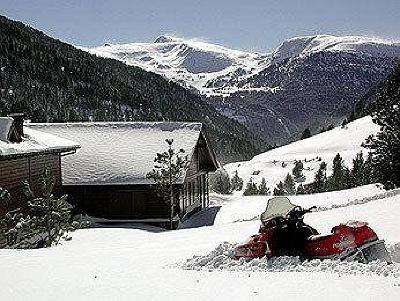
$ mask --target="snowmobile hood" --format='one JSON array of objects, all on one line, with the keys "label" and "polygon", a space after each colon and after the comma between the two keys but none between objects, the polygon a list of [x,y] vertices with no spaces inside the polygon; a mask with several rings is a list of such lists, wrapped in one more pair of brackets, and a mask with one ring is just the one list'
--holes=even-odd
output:
[{"label": "snowmobile hood", "polygon": [[288,215],[291,210],[297,206],[293,205],[287,197],[279,196],[280,197],[275,197],[269,200],[266,208],[264,212],[260,215],[261,222],[265,222],[273,218],[280,217],[286,218],[290,217]]}]

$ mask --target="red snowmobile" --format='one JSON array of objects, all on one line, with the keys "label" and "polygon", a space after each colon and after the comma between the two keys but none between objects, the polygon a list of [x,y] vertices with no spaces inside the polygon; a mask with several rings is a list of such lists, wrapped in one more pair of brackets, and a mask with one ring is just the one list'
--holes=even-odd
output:
[{"label": "red snowmobile", "polygon": [[293,205],[287,197],[276,197],[269,200],[265,212],[261,214],[261,226],[258,234],[252,236],[243,244],[236,247],[234,255],[236,259],[243,258],[253,258],[283,256],[298,256],[302,259],[329,259],[352,260],[367,263],[378,259],[391,263],[391,259],[383,240],[379,240],[376,234],[365,222],[353,221],[333,227],[329,235],[319,235],[318,231],[303,222],[303,218],[305,214],[313,211],[316,207],[306,209]]}]

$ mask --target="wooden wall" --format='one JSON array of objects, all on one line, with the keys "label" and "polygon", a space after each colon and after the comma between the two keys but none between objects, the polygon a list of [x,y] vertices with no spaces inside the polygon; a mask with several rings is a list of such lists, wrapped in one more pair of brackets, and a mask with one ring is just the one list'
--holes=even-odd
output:
[{"label": "wooden wall", "polygon": [[[66,185],[62,188],[70,197],[69,199],[73,204],[77,213],[85,213],[99,218],[103,218],[112,220],[163,219],[169,219],[170,215],[170,205],[158,196],[153,189],[151,185],[105,185]],[[197,145],[194,150],[184,183],[174,186],[177,193],[176,205],[174,208],[174,216],[177,214],[182,217],[196,211],[199,208],[208,206],[208,179],[206,170],[209,168],[209,163],[205,162],[204,147],[206,147],[205,141],[202,141],[203,146]]]},{"label": "wooden wall", "polygon": [[0,160],[0,187],[9,191],[11,195],[11,200],[8,204],[0,203],[0,214],[3,215],[8,211],[26,205],[26,198],[23,192],[23,182],[28,181],[31,185],[31,189],[39,196],[41,191],[40,186],[40,180],[45,167],[49,168],[51,170],[55,180],[55,193],[59,193],[61,190],[60,156],[59,154],[47,154],[45,155],[40,155],[29,157],[23,157],[10,160]]},{"label": "wooden wall", "polygon": [[63,187],[67,194],[68,192],[77,213],[85,213],[97,217],[111,219],[132,219],[165,218],[169,218],[169,207],[153,190],[150,185],[69,185]]}]

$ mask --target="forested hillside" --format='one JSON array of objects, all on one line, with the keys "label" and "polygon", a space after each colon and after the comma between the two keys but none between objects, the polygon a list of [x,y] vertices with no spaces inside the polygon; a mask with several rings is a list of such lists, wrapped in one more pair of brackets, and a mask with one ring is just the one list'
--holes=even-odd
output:
[{"label": "forested hillside", "polygon": [[112,59],[102,58],[77,49],[73,46],[52,38],[39,31],[25,25],[0,16],[0,116],[13,112],[25,112],[32,121],[41,122],[84,121],[90,120],[99,121],[143,120],[199,121],[204,123],[214,146],[221,160],[225,161],[249,158],[262,148],[260,141],[241,124],[218,113],[198,96],[159,75],[134,67]]}]

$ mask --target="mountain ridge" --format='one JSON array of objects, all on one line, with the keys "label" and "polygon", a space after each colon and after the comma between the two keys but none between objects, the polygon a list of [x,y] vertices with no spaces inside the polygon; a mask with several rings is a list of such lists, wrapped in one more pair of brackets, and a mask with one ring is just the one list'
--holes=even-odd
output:
[{"label": "mountain ridge", "polygon": [[[252,52],[229,48],[219,45],[195,39],[188,39],[167,35],[160,35],[151,43],[135,43],[113,44],[107,43],[103,46],[87,47],[78,47],[81,49],[100,56],[111,57],[123,61],[129,65],[134,65],[153,72],[160,74],[185,86],[194,88],[201,94],[208,96],[228,96],[239,91],[228,84],[229,80],[223,80],[223,76],[234,78],[239,82],[256,74],[266,68],[283,60],[324,51],[356,52],[373,56],[400,57],[400,42],[377,38],[361,36],[349,36],[317,35],[293,37],[284,41],[271,52],[267,53]],[[246,89],[252,91],[251,86]],[[240,91],[247,90],[243,87]],[[270,91],[275,87],[269,87]]]},{"label": "mountain ridge", "polygon": [[13,112],[24,112],[35,122],[97,121],[199,121],[203,123],[221,161],[230,161],[238,157],[247,157],[258,152],[262,146],[262,142],[243,125],[222,115],[197,95],[155,73],[147,72],[140,68],[127,65],[117,60],[97,57],[51,37],[38,30],[0,15],[0,115],[6,115]]}]

